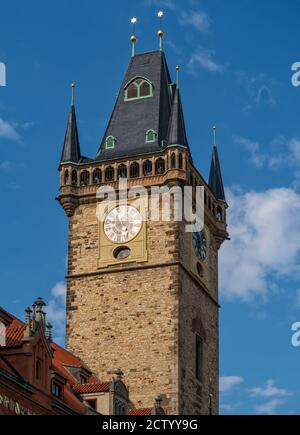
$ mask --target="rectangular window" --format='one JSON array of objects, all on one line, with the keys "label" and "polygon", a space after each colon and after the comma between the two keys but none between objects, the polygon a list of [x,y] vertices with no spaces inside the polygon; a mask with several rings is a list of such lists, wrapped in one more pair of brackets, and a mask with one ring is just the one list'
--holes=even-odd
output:
[{"label": "rectangular window", "polygon": [[62,394],[62,386],[54,382],[52,384],[52,393],[55,397],[60,398],[61,398]]},{"label": "rectangular window", "polygon": [[80,383],[83,384],[87,384],[87,378],[86,377],[81,375],[80,378]]},{"label": "rectangular window", "polygon": [[197,335],[196,338],[196,378],[200,381],[202,381],[203,371],[203,342],[202,338]]},{"label": "rectangular window", "polygon": [[95,399],[93,400],[87,400],[87,402],[90,406],[92,408],[95,410],[97,410],[97,400]]}]

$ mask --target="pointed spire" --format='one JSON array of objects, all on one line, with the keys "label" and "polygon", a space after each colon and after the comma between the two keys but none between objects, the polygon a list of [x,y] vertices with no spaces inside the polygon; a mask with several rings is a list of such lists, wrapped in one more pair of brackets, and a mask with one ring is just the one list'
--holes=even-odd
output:
[{"label": "pointed spire", "polygon": [[209,185],[212,191],[217,199],[223,201],[227,202],[226,201],[223,183],[220,164],[219,160],[217,147],[216,142],[216,127],[213,127],[214,135],[214,142],[212,160],[211,164],[209,181]]},{"label": "pointed spire", "polygon": [[185,124],[180,94],[178,86],[176,88],[173,100],[171,117],[170,120],[168,138],[168,146],[173,145],[180,145],[188,148],[188,142],[186,134]]},{"label": "pointed spire", "polygon": [[73,82],[72,87],[72,93],[71,106],[68,121],[64,144],[61,160],[61,164],[70,162],[74,163],[78,163],[81,157],[80,152],[80,147],[78,133],[76,116],[74,102],[75,85]]}]

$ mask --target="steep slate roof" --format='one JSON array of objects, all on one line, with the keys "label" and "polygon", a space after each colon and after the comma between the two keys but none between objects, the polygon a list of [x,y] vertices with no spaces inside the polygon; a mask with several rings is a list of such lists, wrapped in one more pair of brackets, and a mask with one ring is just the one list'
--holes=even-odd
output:
[{"label": "steep slate roof", "polygon": [[174,99],[173,100],[171,117],[169,125],[168,140],[168,145],[180,145],[188,148],[188,142],[187,138],[185,125],[180,93],[178,86],[175,91]]},{"label": "steep slate roof", "polygon": [[212,161],[211,164],[209,181],[209,185],[216,198],[217,199],[226,202],[225,194],[224,189],[222,177],[220,164],[218,155],[217,146],[214,146],[213,151]]},{"label": "steep slate roof", "polygon": [[[131,58],[128,69],[126,73],[114,108],[106,131],[103,138],[96,160],[106,160],[133,155],[156,152],[160,152],[162,141],[167,141],[168,137],[168,132],[171,110],[172,91],[171,90],[171,80],[165,57],[163,51],[155,51],[137,55]],[[127,84],[137,77],[146,78],[154,85],[154,93],[153,97],[128,101],[125,101],[125,97],[124,90]],[[155,143],[146,143],[146,132],[152,128],[157,134],[157,139]],[[114,149],[105,150],[105,141],[108,136],[114,136],[117,141]]]},{"label": "steep slate roof", "polygon": [[75,109],[75,107],[72,103],[70,110],[67,126],[64,144],[63,150],[60,163],[67,163],[71,162],[74,163],[78,163],[81,157],[77,123]]}]

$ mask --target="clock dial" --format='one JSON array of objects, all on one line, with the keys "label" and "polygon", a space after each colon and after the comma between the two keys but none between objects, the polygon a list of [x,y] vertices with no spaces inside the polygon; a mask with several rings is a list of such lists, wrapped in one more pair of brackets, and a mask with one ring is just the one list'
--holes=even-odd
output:
[{"label": "clock dial", "polygon": [[141,229],[142,225],[142,217],[139,211],[133,206],[121,205],[111,210],[107,215],[104,222],[104,231],[107,238],[112,242],[117,244],[126,243],[134,239],[139,233]]},{"label": "clock dial", "polygon": [[204,261],[206,259],[207,255],[207,246],[205,234],[203,230],[202,231],[193,233],[193,244],[194,250],[198,258],[202,261]]}]

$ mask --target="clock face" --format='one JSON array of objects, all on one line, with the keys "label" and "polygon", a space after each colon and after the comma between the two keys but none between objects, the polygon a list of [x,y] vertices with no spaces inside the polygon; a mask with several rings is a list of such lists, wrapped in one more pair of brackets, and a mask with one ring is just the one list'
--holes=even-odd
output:
[{"label": "clock face", "polygon": [[133,206],[121,205],[111,210],[107,215],[104,222],[104,232],[107,238],[114,243],[118,244],[130,242],[132,240],[138,235],[141,229],[142,225],[142,217],[139,211]]},{"label": "clock face", "polygon": [[203,230],[202,231],[193,233],[193,244],[194,250],[198,258],[202,261],[204,261],[206,259],[207,255],[207,246],[205,234]]}]

